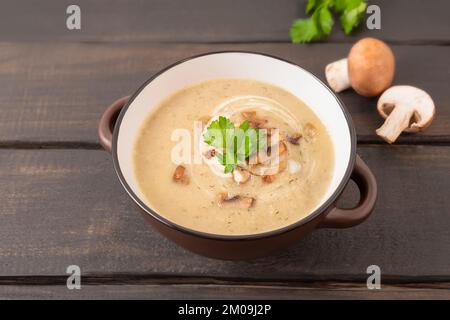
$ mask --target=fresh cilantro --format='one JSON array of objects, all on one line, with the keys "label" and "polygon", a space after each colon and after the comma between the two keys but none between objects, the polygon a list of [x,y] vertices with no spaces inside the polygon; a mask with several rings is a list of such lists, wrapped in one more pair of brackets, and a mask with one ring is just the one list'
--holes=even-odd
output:
[{"label": "fresh cilantro", "polygon": [[350,34],[361,22],[363,18],[367,4],[365,0],[308,0],[306,8],[306,13],[312,15],[308,18],[295,20],[290,29],[290,36],[293,43],[305,43],[320,40],[331,33],[334,22],[333,13],[329,10],[334,8],[334,11],[340,15],[340,22],[343,29],[346,34]]},{"label": "fresh cilantro", "polygon": [[324,5],[322,5],[318,10],[317,9],[318,13],[316,16],[317,23],[319,26],[322,33],[327,35],[331,32],[334,22],[334,20],[328,6]]},{"label": "fresh cilantro", "polygon": [[346,9],[342,13],[340,17],[340,22],[343,29],[346,34],[350,34],[355,27],[358,26],[364,17],[365,12],[367,5],[365,2],[358,0],[351,0],[353,1],[348,0],[348,5]]},{"label": "fresh cilantro", "polygon": [[224,166],[224,172],[227,173],[232,172],[237,165],[244,162],[249,156],[255,153],[266,144],[266,138],[265,131],[254,128],[250,128],[250,124],[248,121],[244,121],[239,127],[235,127],[234,123],[228,118],[220,116],[217,120],[213,121],[208,127],[203,136],[205,144],[206,143],[221,151],[217,154],[217,158],[220,164]]},{"label": "fresh cilantro", "polygon": [[225,148],[226,144],[227,136],[227,132],[229,128],[232,134],[235,128],[233,123],[228,119],[224,117],[220,116],[218,120],[213,121],[208,128],[203,137],[205,142],[206,143],[218,149]]},{"label": "fresh cilantro", "polygon": [[319,39],[321,34],[312,16],[311,18],[305,19],[299,19],[294,22],[290,30],[290,35],[293,43],[302,43],[311,42]]}]

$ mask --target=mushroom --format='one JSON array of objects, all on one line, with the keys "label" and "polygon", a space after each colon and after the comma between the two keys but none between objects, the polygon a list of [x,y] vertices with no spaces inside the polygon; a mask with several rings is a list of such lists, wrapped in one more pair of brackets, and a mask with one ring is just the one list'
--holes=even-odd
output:
[{"label": "mushroom", "polygon": [[186,170],[184,166],[180,165],[178,165],[175,170],[172,177],[174,182],[180,183],[183,184],[189,184],[189,178],[186,174]]},{"label": "mushroom", "polygon": [[204,155],[206,159],[210,159],[214,157],[216,154],[216,150],[214,149],[211,149],[207,150],[204,154]]},{"label": "mushroom", "polygon": [[271,161],[259,164],[253,165],[249,165],[249,169],[248,169],[251,174],[258,176],[266,176],[275,175],[285,170],[287,166],[287,161],[286,156],[280,156],[278,160],[279,161]]},{"label": "mushroom", "polygon": [[311,141],[317,136],[318,132],[317,128],[312,124],[308,122],[308,123],[305,124],[304,128],[304,132],[305,138],[307,141]]},{"label": "mushroom", "polygon": [[411,86],[404,85],[402,86],[394,86],[385,91],[380,97],[377,104],[378,111],[382,117],[386,119],[383,125],[375,131],[377,134],[389,143],[393,143],[403,131],[408,132],[418,132],[428,127],[431,123],[435,114],[435,106],[433,101],[429,94],[418,88]]},{"label": "mushroom", "polygon": [[255,128],[265,128],[263,127],[267,124],[268,120],[261,117],[256,114],[256,111],[252,111],[245,111],[241,112],[241,116],[248,121],[249,121],[250,127]]},{"label": "mushroom", "polygon": [[286,140],[290,143],[294,145],[299,145],[299,141],[301,137],[302,139],[302,134],[300,133],[295,133],[291,135],[290,134],[286,134]]},{"label": "mushroom", "polygon": [[347,58],[342,59],[327,65],[325,69],[326,78],[331,88],[336,92],[340,92],[351,87],[359,94],[363,96],[370,97],[379,95],[390,86],[393,80],[395,71],[395,58],[390,48],[382,41],[372,38],[364,38],[355,43],[351,49]]},{"label": "mushroom", "polygon": [[233,171],[233,178],[235,182],[239,185],[246,183],[249,179],[251,175],[249,172],[239,167],[236,167]]},{"label": "mushroom", "polygon": [[267,183],[271,183],[276,179],[276,175],[264,175],[261,177],[263,182]]},{"label": "mushroom", "polygon": [[243,196],[237,195],[230,197],[225,193],[223,192],[218,194],[218,203],[219,207],[221,207],[226,203],[230,203],[228,204],[234,203],[239,207],[246,209],[249,209],[253,204],[255,200],[254,198],[250,197]]}]

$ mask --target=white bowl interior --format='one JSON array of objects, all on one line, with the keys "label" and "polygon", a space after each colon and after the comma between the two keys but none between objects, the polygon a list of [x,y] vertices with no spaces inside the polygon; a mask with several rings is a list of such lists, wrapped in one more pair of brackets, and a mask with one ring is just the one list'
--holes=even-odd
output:
[{"label": "white bowl interior", "polygon": [[144,198],[134,175],[133,166],[133,146],[142,122],[158,105],[165,97],[186,86],[206,80],[218,78],[245,78],[258,80],[276,85],[292,93],[308,105],[316,114],[326,126],[331,137],[334,146],[335,158],[334,172],[330,186],[317,208],[321,206],[335,191],[344,177],[351,155],[351,136],[345,115],[332,93],[310,73],[299,67],[290,63],[263,55],[248,53],[228,52],[206,55],[191,59],[176,65],[162,73],[144,87],[132,102],[125,114],[120,125],[117,143],[118,164],[125,179],[132,191],[145,203],[151,207]]}]

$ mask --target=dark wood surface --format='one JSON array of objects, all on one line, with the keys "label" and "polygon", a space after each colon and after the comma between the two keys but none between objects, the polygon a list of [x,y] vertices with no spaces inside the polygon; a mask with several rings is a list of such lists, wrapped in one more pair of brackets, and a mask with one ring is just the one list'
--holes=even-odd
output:
[{"label": "dark wood surface", "polygon": [[[402,281],[409,278],[416,281],[435,280],[450,280],[450,259],[446,253],[450,248],[450,221],[448,217],[449,197],[443,192],[448,186],[448,175],[441,174],[450,171],[450,147],[388,146],[360,146],[358,152],[372,169],[378,179],[380,188],[379,200],[374,214],[365,224],[346,230],[320,230],[303,239],[291,249],[276,256],[249,262],[217,261],[186,252],[148,227],[117,181],[109,154],[100,150],[0,150],[1,175],[4,181],[15,181],[3,187],[1,247],[2,276],[24,275],[58,276],[71,264],[81,265],[84,274],[99,275],[118,273],[163,276],[184,276],[240,279],[298,281],[341,280],[358,281],[366,278],[366,268],[371,264],[379,264],[385,281]],[[357,200],[354,187],[343,198],[343,205],[350,206]],[[433,166],[428,165],[429,159],[433,159]]]},{"label": "dark wood surface", "polygon": [[383,286],[381,290],[369,290],[363,285],[352,283],[339,283],[296,286],[297,285],[281,286],[276,284],[264,285],[245,285],[241,284],[231,285],[218,284],[214,285],[170,284],[141,284],[135,284],[91,285],[83,286],[81,290],[68,290],[63,286],[59,285],[33,286],[27,286],[25,290],[23,286],[6,286],[0,287],[0,299],[22,299],[26,298],[39,299],[99,299],[99,297],[106,299],[218,299],[222,300],[249,299],[304,299],[309,300],[316,299],[426,299],[447,300],[450,294],[449,284],[445,283],[438,287],[429,287],[429,284],[422,284],[418,287],[413,286],[389,285]]},{"label": "dark wood surface", "polygon": [[[395,298],[450,298],[450,169],[450,104],[449,91],[450,21],[447,17],[450,7],[449,1],[371,1],[382,8],[382,31],[359,30],[353,37],[345,37],[337,27],[332,36],[321,43],[310,45],[288,44],[288,29],[293,19],[303,15],[304,1],[285,0],[219,1],[77,1],[82,8],[83,30],[71,33],[65,29],[65,9],[70,1],[47,1],[36,3],[9,0],[2,3],[0,14],[0,184],[0,298],[260,298]],[[375,172],[380,188],[379,201],[372,217],[362,225],[346,230],[319,230],[290,249],[275,256],[248,262],[233,262],[212,260],[184,251],[147,226],[117,181],[109,154],[100,150],[96,134],[96,126],[103,109],[116,98],[131,93],[143,82],[162,67],[193,54],[221,50],[250,50],[276,55],[299,64],[324,79],[323,69],[327,63],[345,56],[354,40],[364,36],[380,37],[391,44],[397,59],[396,84],[412,84],[427,90],[433,97],[437,106],[437,116],[430,129],[421,134],[402,136],[396,146],[387,146],[373,132],[382,122],[375,109],[376,99],[363,98],[350,91],[339,94],[352,115],[358,134],[358,152]],[[83,289],[79,292],[67,290],[65,270],[70,263],[80,265],[83,276]],[[365,288],[366,268],[372,264],[380,265],[382,273],[382,291],[370,291]],[[343,197],[341,205],[350,206],[358,200],[354,185],[350,184]]]},{"label": "dark wood surface", "polygon": [[[326,64],[346,56],[351,44],[316,44],[308,46],[285,44],[170,44],[76,43],[55,43],[45,44],[25,42],[0,44],[0,70],[4,75],[0,80],[0,103],[2,111],[0,115],[0,145],[16,141],[25,142],[44,142],[48,143],[79,142],[97,144],[96,126],[100,116],[106,107],[117,98],[130,94],[154,73],[166,66],[183,58],[209,51],[232,50],[245,50],[262,52],[278,56],[297,63],[324,80],[324,69]],[[399,139],[399,143],[433,142],[438,143],[450,141],[450,96],[448,92],[449,67],[445,63],[450,55],[450,46],[424,46],[394,45],[393,49],[396,55],[398,65],[395,83],[416,85],[429,92],[436,101],[439,115],[428,130],[419,135],[405,135]],[[339,95],[352,114],[360,142],[382,142],[373,132],[384,122],[376,110],[376,99],[363,98],[350,90]],[[423,56],[431,57],[428,62],[422,63]]]},{"label": "dark wood surface", "polygon": [[[191,42],[289,42],[289,28],[293,20],[304,16],[306,0],[131,0],[127,1],[115,0],[79,0],[75,3],[81,7],[83,16],[83,26],[81,32],[71,32],[65,29],[65,11],[67,6],[74,2],[69,0],[51,0],[30,2],[26,0],[3,0],[0,15],[0,40],[13,41],[21,40],[38,41],[45,40],[103,42]],[[330,39],[325,41],[342,42],[352,42],[357,38],[370,35],[391,42],[422,44],[450,44],[450,22],[448,18],[448,0],[371,0],[370,4],[377,4],[382,10],[382,30],[369,30],[362,28],[349,38],[336,26]]]}]

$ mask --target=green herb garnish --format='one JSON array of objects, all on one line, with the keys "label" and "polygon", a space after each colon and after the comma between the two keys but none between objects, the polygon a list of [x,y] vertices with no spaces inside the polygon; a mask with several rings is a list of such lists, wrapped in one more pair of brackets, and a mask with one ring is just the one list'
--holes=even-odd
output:
[{"label": "green herb garnish", "polygon": [[239,127],[235,127],[234,123],[226,117],[220,116],[217,120],[213,121],[208,127],[203,136],[205,143],[212,146],[221,152],[217,154],[217,158],[220,164],[224,166],[224,173],[232,172],[239,163],[243,163],[249,156],[255,153],[261,148],[265,147],[266,143],[266,131],[255,128],[250,128],[250,124],[246,119]]},{"label": "green herb garnish", "polygon": [[340,15],[340,23],[346,35],[350,34],[361,22],[364,16],[367,3],[365,0],[308,0],[306,8],[306,14],[312,14],[310,18],[294,20],[290,30],[290,36],[293,43],[305,43],[319,40],[330,34],[334,23],[334,19],[331,10],[332,8],[338,14]]}]

